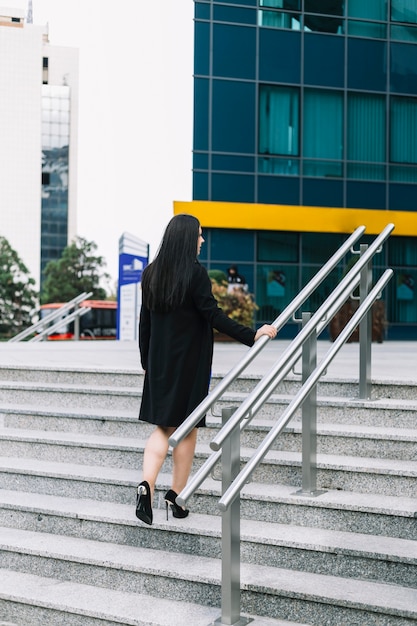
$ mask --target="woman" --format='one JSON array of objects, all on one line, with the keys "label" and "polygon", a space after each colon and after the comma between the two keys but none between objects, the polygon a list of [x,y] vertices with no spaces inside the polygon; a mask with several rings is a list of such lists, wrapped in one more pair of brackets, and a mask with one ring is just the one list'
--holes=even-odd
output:
[{"label": "woman", "polygon": [[[156,479],[168,452],[168,439],[175,430],[208,394],[213,351],[213,327],[250,347],[261,336],[276,337],[276,330],[273,326],[265,325],[257,331],[237,323],[225,315],[218,306],[211,290],[211,282],[206,271],[196,259],[204,241],[199,221],[193,215],[181,214],[172,218],[166,229],[156,257],[144,270],[142,278],[142,302],[139,331],[139,343],[142,367],[146,370],[139,419],[157,425],[145,447],[143,465],[143,479],[138,488],[136,516],[145,523],[152,524],[152,501]],[[192,467],[198,427],[206,425],[204,418],[173,451],[173,466],[172,487],[165,495],[167,515],[169,505],[175,518],[187,517],[189,511],[178,506],[175,501],[178,493],[185,487]]]}]

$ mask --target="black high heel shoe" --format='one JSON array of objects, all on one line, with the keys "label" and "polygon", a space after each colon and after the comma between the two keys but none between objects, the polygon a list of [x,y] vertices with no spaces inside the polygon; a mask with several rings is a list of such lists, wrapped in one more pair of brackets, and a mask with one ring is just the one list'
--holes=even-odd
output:
[{"label": "black high heel shoe", "polygon": [[176,500],[178,494],[171,489],[167,491],[164,497],[166,504],[166,509],[167,521],[168,519],[168,506],[171,506],[173,517],[178,518],[186,518],[189,514],[189,510],[185,509],[180,506],[176,504],[175,500]]},{"label": "black high heel shoe", "polygon": [[136,511],[136,515],[138,519],[149,525],[152,525],[153,515],[151,503],[151,492],[149,484],[147,481],[144,481],[139,484],[137,494]]}]

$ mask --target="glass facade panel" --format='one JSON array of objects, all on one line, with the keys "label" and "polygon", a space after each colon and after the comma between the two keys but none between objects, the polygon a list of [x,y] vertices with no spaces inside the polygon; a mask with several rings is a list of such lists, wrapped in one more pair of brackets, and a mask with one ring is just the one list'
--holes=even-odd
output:
[{"label": "glass facade panel", "polygon": [[246,262],[248,261],[253,262],[254,258],[254,232],[243,230],[210,229],[211,238],[210,243],[210,257],[217,260],[232,263]]},{"label": "glass facade panel", "polygon": [[348,34],[352,36],[363,37],[369,37],[379,39],[385,39],[387,36],[387,25],[380,23],[374,23],[366,21],[350,20],[348,22]]},{"label": "glass facade panel", "polygon": [[289,87],[283,87],[261,86],[259,102],[260,114],[259,137],[259,153],[264,154],[298,155],[299,151],[299,90]]},{"label": "glass facade panel", "polygon": [[391,0],[391,20],[394,21],[415,24],[417,24],[417,0]]},{"label": "glass facade panel", "polygon": [[194,78],[194,85],[194,150],[208,151],[209,143],[209,79],[204,79]]},{"label": "glass facade panel", "polygon": [[290,9],[296,11],[301,11],[301,0],[260,0],[260,7],[281,8]]},{"label": "glass facade panel", "polygon": [[233,26],[214,23],[213,28],[213,75],[220,77],[231,77],[245,79],[254,79],[256,75],[256,29],[243,26]]},{"label": "glass facade panel", "polygon": [[417,98],[411,98],[391,97],[390,115],[391,121],[390,127],[391,131],[390,138],[390,161],[399,163],[417,164]]},{"label": "glass facade panel", "polygon": [[282,204],[297,205],[300,201],[300,186],[298,178],[289,178],[281,176],[258,176],[258,194],[257,201],[261,203],[274,204]]},{"label": "glass facade panel", "polygon": [[214,20],[222,22],[229,22],[237,24],[239,23],[248,24],[256,24],[257,15],[256,11],[250,9],[246,9],[239,7],[234,7],[214,5]]},{"label": "glass facade panel", "polygon": [[[255,84],[245,82],[213,80],[212,121],[212,147],[213,151],[251,154],[255,153]],[[239,115],[235,114],[239,110]]]},{"label": "glass facade panel", "polygon": [[200,39],[204,43],[199,50],[198,55],[196,51],[194,58],[194,73],[197,75],[201,75],[208,76],[210,72],[209,70],[210,58],[209,52],[210,48],[209,41],[210,43],[210,24],[206,22],[201,22],[195,21],[195,37]]},{"label": "glass facade panel", "polygon": [[320,206],[335,207],[343,205],[343,182],[334,180],[331,180],[308,178],[303,179],[302,203],[308,206]]},{"label": "glass facade panel", "polygon": [[289,13],[277,11],[260,10],[258,16],[258,24],[261,26],[278,28],[294,30],[300,30],[300,25],[299,16],[295,16]]},{"label": "glass facade panel", "polygon": [[255,199],[255,179],[254,175],[220,174],[213,173],[211,179],[211,199],[215,201],[246,202],[254,203]]},{"label": "glass facade panel", "polygon": [[343,235],[334,235],[326,233],[303,233],[302,240],[302,264],[315,264],[319,266],[323,265],[335,252],[342,244],[344,239]]},{"label": "glass facade panel", "polygon": [[390,82],[392,91],[405,94],[417,94],[417,73],[415,69],[417,66],[417,46],[410,44],[391,43],[391,53],[390,57],[391,61]]},{"label": "glass facade panel", "polygon": [[386,176],[386,171],[387,169],[385,165],[381,165],[366,163],[355,163],[347,162],[346,174],[347,178],[351,179],[374,180],[384,180]]},{"label": "glass facade panel", "polygon": [[325,159],[341,159],[343,156],[343,94],[339,92],[306,89],[304,97],[304,113],[303,126],[304,156],[309,157]]},{"label": "glass facade panel", "polygon": [[265,82],[300,83],[301,74],[300,67],[301,61],[301,33],[290,31],[283,31],[272,29],[260,29],[259,36],[259,81]]},{"label": "glass facade panel", "polygon": [[[348,88],[369,91],[386,91],[387,85],[387,43],[374,40],[368,40],[356,38],[348,38]],[[366,64],[363,60],[366,59]]]},{"label": "glass facade panel", "polygon": [[391,39],[412,42],[417,43],[417,27],[409,26],[391,25]]},{"label": "glass facade panel", "polygon": [[348,8],[348,16],[380,21],[387,21],[387,0],[349,0],[347,4]]},{"label": "glass facade panel", "polygon": [[263,232],[259,232],[257,236],[257,260],[262,262],[269,261],[290,262],[294,263],[298,262],[299,256],[299,235],[296,233],[267,231]]},{"label": "glass facade panel", "polygon": [[259,308],[257,312],[257,321],[273,321],[284,309],[292,300],[298,292],[298,267],[285,265],[285,264],[274,263],[272,264],[261,264],[257,265],[256,274],[256,301]]},{"label": "glass facade panel", "polygon": [[381,183],[361,182],[347,182],[347,205],[353,208],[385,209],[386,203],[386,187],[385,183]]},{"label": "glass facade panel", "polygon": [[[386,101],[385,96],[357,93],[352,93],[348,95],[347,136],[347,158],[354,161],[371,162],[384,162],[386,153]],[[366,164],[361,173],[359,164],[354,164],[350,171],[350,175],[359,178],[371,178],[378,173],[368,169]],[[385,174],[384,168],[380,173]]]},{"label": "glass facade panel", "polygon": [[255,165],[255,159],[252,157],[248,157],[229,155],[222,155],[212,154],[212,170],[243,172],[253,172]]},{"label": "glass facade panel", "polygon": [[261,173],[267,173],[294,176],[298,176],[300,172],[300,163],[299,159],[289,158],[261,157],[258,160],[258,171]]},{"label": "glass facade panel", "polygon": [[344,42],[342,38],[330,37],[324,35],[312,34],[304,39],[304,80],[305,84],[319,85],[337,87],[344,87],[344,71],[340,69],[344,67]]}]

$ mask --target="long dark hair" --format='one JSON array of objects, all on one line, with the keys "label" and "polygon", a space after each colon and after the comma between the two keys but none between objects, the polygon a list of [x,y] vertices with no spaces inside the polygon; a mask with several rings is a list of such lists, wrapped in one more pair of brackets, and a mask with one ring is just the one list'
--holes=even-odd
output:
[{"label": "long dark hair", "polygon": [[142,286],[143,302],[150,310],[160,312],[167,312],[179,306],[183,303],[186,293],[190,285],[197,254],[197,247],[200,230],[200,223],[194,216],[186,214],[178,214],[171,219],[167,226],[156,256],[152,263],[145,268],[142,278]]}]

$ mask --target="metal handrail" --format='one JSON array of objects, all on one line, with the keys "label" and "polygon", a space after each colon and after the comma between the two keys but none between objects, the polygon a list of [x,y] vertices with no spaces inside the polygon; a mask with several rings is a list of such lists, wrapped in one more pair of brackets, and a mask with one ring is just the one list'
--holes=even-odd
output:
[{"label": "metal handrail", "polygon": [[344,280],[344,286],[338,297],[328,309],[324,318],[323,310],[319,310],[310,320],[297,335],[272,368],[263,378],[222,428],[217,435],[210,443],[210,447],[214,451],[192,477],[178,496],[176,502],[181,506],[185,506],[186,502],[207,477],[221,457],[221,446],[223,442],[240,423],[241,431],[247,426],[261,408],[276,387],[285,377],[300,358],[302,344],[316,328],[318,336],[330,320],[346,300],[352,290],[356,288],[360,280],[358,276],[351,276],[347,274]]},{"label": "metal handrail", "polygon": [[14,342],[21,341],[35,332],[39,329],[44,327],[46,323],[48,324],[58,318],[62,316],[62,314],[70,310],[84,300],[88,299],[94,292],[84,292],[74,298],[70,301],[62,305],[62,306],[51,313],[45,318],[42,319],[13,337],[7,341]]},{"label": "metal handrail", "polygon": [[[186,437],[207,412],[238,376],[252,361],[258,353],[270,339],[262,336],[250,349],[245,356],[222,380],[176,430],[169,439],[169,443],[172,447],[176,447],[180,441]],[[337,264],[350,248],[352,237],[356,241],[363,233],[365,229],[361,225],[345,243],[331,258],[276,319],[272,324],[279,330],[298,309],[302,304]],[[359,275],[361,270],[364,266],[380,248],[383,242],[387,239],[394,228],[394,224],[388,224],[380,234],[369,247],[367,251],[355,264],[345,278]],[[338,290],[344,281],[342,281],[334,291]],[[320,306],[321,316],[325,314]]]},{"label": "metal handrail", "polygon": [[[169,439],[169,444],[174,447],[186,436],[212,406],[249,364],[253,361],[256,356],[270,340],[267,336],[263,336],[251,347],[241,361],[233,368],[188,417]],[[335,267],[351,248],[358,241],[365,231],[365,226],[359,226],[344,243],[321,268],[317,273],[275,320],[272,324],[279,331]]]},{"label": "metal handrail", "polygon": [[387,269],[355,312],[323,359],[308,378],[299,391],[267,435],[255,453],[222,496],[218,504],[220,510],[225,511],[239,494],[242,488],[270,449],[274,442],[293,416],[295,412],[301,405],[328,366],[352,333],[356,327],[363,318],[393,275],[393,269]]}]

